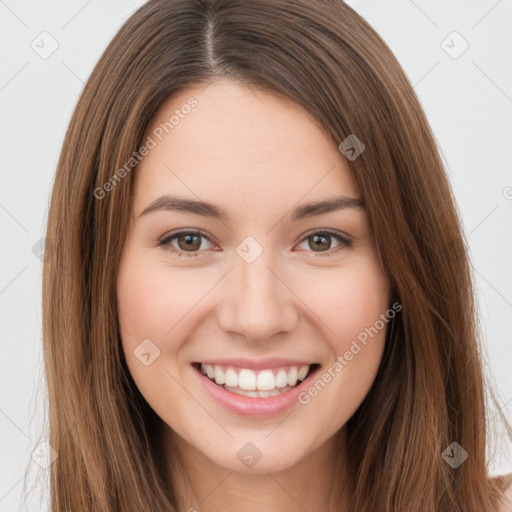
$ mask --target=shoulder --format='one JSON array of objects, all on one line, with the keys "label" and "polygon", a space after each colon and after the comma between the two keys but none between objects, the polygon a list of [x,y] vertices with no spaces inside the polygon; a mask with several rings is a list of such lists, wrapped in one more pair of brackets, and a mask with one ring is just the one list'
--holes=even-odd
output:
[{"label": "shoulder", "polygon": [[502,481],[502,490],[504,493],[504,497],[497,512],[512,512],[512,473],[501,477]]}]

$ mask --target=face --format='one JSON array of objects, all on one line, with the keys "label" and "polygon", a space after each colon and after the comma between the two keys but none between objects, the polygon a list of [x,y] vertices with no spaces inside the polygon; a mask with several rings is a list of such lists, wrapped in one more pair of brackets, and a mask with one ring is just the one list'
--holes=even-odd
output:
[{"label": "face", "polygon": [[[186,89],[170,98],[156,113],[144,140],[149,149],[136,170],[133,217],[118,272],[118,308],[123,348],[130,373],[143,396],[177,439],[203,458],[232,471],[280,471],[300,462],[334,438],[361,403],[371,387],[383,354],[390,286],[380,265],[368,217],[346,160],[310,114],[293,101],[226,81],[203,87]],[[311,206],[331,200],[330,206]]]}]

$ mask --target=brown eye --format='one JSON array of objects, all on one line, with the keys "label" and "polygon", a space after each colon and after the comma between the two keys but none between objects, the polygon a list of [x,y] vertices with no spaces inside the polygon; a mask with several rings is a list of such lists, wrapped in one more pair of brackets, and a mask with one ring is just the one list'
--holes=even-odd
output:
[{"label": "brown eye", "polygon": [[201,245],[201,236],[196,234],[179,234],[176,239],[178,243],[179,250],[189,251],[193,251],[199,249]]},{"label": "brown eye", "polygon": [[321,251],[330,249],[331,245],[330,235],[320,234],[316,234],[308,237],[309,245],[314,251],[320,250]]},{"label": "brown eye", "polygon": [[208,237],[199,232],[189,231],[182,231],[166,236],[160,241],[158,245],[174,253],[177,253],[178,256],[184,255],[189,256],[199,256],[203,250],[210,248],[208,245],[206,247],[202,246],[204,240],[206,240],[210,245],[211,243]]},{"label": "brown eye", "polygon": [[[333,232],[326,232],[318,231],[320,232],[313,233],[304,238],[301,244],[307,244],[306,248],[311,252],[317,253],[316,256],[328,256],[352,245],[351,241],[349,238]],[[332,240],[335,239],[338,243],[333,246]]]}]

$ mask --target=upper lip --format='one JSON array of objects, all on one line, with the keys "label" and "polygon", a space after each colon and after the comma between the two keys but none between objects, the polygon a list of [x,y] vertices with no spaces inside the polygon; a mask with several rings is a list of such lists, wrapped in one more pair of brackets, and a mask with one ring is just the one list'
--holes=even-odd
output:
[{"label": "upper lip", "polygon": [[259,370],[277,368],[284,366],[299,366],[312,365],[316,363],[311,362],[279,358],[269,358],[261,360],[253,360],[245,358],[237,358],[233,359],[211,359],[199,362],[199,364],[208,364],[213,366],[217,365],[222,366],[230,366],[255,370]]}]

